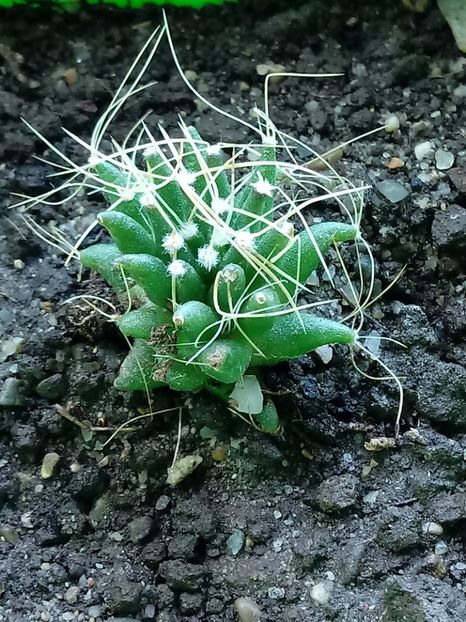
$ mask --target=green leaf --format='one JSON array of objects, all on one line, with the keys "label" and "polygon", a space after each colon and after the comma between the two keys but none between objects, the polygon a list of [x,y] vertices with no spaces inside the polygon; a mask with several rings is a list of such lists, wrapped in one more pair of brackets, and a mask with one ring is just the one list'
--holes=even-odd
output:
[{"label": "green leaf", "polygon": [[279,311],[283,306],[279,295],[274,287],[263,287],[253,292],[242,307],[240,313],[243,314],[251,314],[253,317],[246,318],[237,320],[239,325],[248,335],[252,337],[257,333],[269,329],[278,316],[269,315]]},{"label": "green leaf", "polygon": [[271,400],[268,400],[264,406],[263,410],[260,413],[252,415],[254,420],[261,428],[265,433],[274,434],[279,434],[281,431],[281,426],[278,415],[277,410],[274,404]]},{"label": "green leaf", "polygon": [[175,281],[177,303],[182,304],[191,301],[203,301],[206,296],[206,286],[200,275],[190,263],[182,260],[177,260],[179,264],[184,270],[184,274],[179,276],[171,276]]}]

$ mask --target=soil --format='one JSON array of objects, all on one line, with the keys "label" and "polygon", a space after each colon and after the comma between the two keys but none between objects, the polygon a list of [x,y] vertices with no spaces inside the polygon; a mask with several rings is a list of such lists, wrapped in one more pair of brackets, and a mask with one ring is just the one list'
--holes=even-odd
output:
[{"label": "soil", "polygon": [[[161,17],[157,9],[129,12],[98,8],[68,15],[21,9],[0,13],[0,142],[1,278],[0,287],[0,621],[217,621],[458,622],[466,619],[466,492],[464,481],[466,450],[465,250],[466,242],[465,60],[455,47],[449,28],[435,9],[414,15],[394,5],[261,1],[226,8],[210,7],[200,13],[170,10],[171,25],[180,60],[198,88],[221,108],[250,116],[251,108],[261,104],[262,80],[255,66],[274,62],[291,71],[340,72],[339,79],[284,80],[272,87],[271,114],[281,128],[323,151],[383,123],[389,113],[399,116],[400,131],[375,133],[349,146],[337,168],[355,181],[369,184],[363,226],[377,259],[377,287],[383,288],[406,266],[403,276],[370,310],[366,331],[404,341],[407,349],[382,341],[382,360],[404,378],[405,398],[400,436],[394,439],[397,398],[394,383],[370,381],[353,368],[346,350],[336,348],[326,365],[314,354],[268,370],[263,380],[276,399],[285,428],[282,438],[259,434],[207,396],[193,395],[182,410],[180,455],[202,455],[203,463],[176,488],[165,483],[177,442],[180,396],[162,392],[152,395],[154,409],[170,411],[136,421],[106,444],[111,429],[148,410],[144,397],[119,394],[111,385],[126,347],[113,326],[65,301],[84,291],[106,291],[100,279],[63,267],[63,258],[31,233],[12,204],[10,193],[37,194],[51,187],[50,166],[32,156],[54,156],[19,119],[24,118],[73,159],[84,155],[62,126],[86,140],[129,65]],[[121,139],[139,116],[153,109],[148,123],[174,129],[180,113],[208,139],[245,140],[244,129],[210,111],[183,86],[164,44],[147,76],[157,83],[133,102],[114,124],[114,138]],[[40,225],[54,224],[73,240],[101,207],[99,196],[80,196],[68,204],[38,207],[29,212]],[[410,196],[393,204],[381,193],[384,181],[399,182]],[[438,170],[434,154],[439,148],[453,154],[456,162],[447,170]],[[429,140],[433,151],[418,161],[414,147]],[[363,357],[358,364],[371,376],[385,373]],[[233,604],[237,597],[253,599],[242,603],[241,619]],[[392,158],[404,160],[401,169],[387,167]]]}]

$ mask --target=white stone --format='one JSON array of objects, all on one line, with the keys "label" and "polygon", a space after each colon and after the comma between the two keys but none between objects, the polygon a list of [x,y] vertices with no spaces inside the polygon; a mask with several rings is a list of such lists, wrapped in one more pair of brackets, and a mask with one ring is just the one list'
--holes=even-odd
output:
[{"label": "white stone", "polygon": [[425,159],[430,160],[433,154],[433,144],[429,141],[424,141],[417,144],[414,149],[416,160],[421,161]]}]

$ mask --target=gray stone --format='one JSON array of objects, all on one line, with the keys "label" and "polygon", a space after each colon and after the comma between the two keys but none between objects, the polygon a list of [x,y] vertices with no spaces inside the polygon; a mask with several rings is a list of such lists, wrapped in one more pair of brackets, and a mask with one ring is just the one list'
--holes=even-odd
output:
[{"label": "gray stone", "polygon": [[188,501],[181,501],[177,503],[175,513],[178,523],[186,525],[186,531],[196,534],[205,540],[209,540],[216,534],[217,528],[217,519],[209,506],[208,500],[204,498],[198,497],[193,498]]},{"label": "gray stone", "polygon": [[348,474],[334,476],[327,479],[319,486],[316,499],[319,507],[322,511],[330,513],[337,513],[349,509],[355,505],[358,497],[359,480],[354,475]]},{"label": "gray stone", "polygon": [[65,377],[61,374],[56,374],[44,379],[38,384],[36,388],[36,392],[42,397],[50,401],[56,400],[60,398],[65,394],[67,389],[67,385]]},{"label": "gray stone", "polygon": [[179,604],[180,610],[182,614],[188,616],[196,614],[202,607],[203,602],[203,598],[202,594],[198,594],[182,593],[179,598]]},{"label": "gray stone", "polygon": [[462,243],[466,243],[466,208],[460,206],[452,203],[446,210],[436,210],[432,225],[432,240],[437,247],[442,248],[455,244]]},{"label": "gray stone", "polygon": [[170,560],[160,564],[159,569],[159,573],[165,580],[168,586],[175,592],[187,592],[192,593],[201,590],[205,579],[205,571],[203,567],[178,560]]},{"label": "gray stone", "polygon": [[106,595],[106,602],[112,613],[119,615],[126,615],[138,612],[140,599],[143,588],[142,584],[128,580],[124,575],[116,574],[113,581],[109,586]]},{"label": "gray stone", "polygon": [[392,334],[393,338],[400,340],[404,345],[409,346],[423,345],[427,347],[438,345],[438,339],[434,330],[430,325],[427,317],[422,308],[415,304],[403,305],[397,303],[397,310],[398,322]]},{"label": "gray stone", "polygon": [[416,354],[412,356],[406,374],[412,383],[413,389],[417,393],[416,410],[421,416],[433,421],[444,424],[448,423],[462,429],[466,428],[466,370],[463,366],[453,363],[444,362],[424,351],[418,350]]},{"label": "gray stone", "polygon": [[404,200],[409,196],[410,192],[403,186],[400,183],[393,180],[385,180],[375,185],[380,193],[389,201],[394,204],[398,203]]},{"label": "gray stone", "polygon": [[21,384],[19,380],[15,378],[7,378],[4,382],[0,391],[0,406],[7,407],[17,407],[24,406],[26,402],[25,398],[21,394],[20,390]]},{"label": "gray stone", "polygon": [[435,518],[441,525],[445,525],[451,527],[466,520],[466,492],[458,492],[453,494],[443,493],[435,497],[432,501],[432,507]]},{"label": "gray stone", "polygon": [[71,605],[77,603],[79,594],[81,589],[77,586],[71,586],[66,590],[65,595],[65,599],[67,603]]},{"label": "gray stone", "polygon": [[160,562],[164,560],[167,554],[167,549],[164,543],[160,540],[153,540],[144,546],[142,550],[141,555],[143,561],[146,566],[153,570],[157,569]]},{"label": "gray stone", "polygon": [[161,495],[157,500],[155,507],[156,511],[162,511],[166,510],[169,506],[170,504],[170,498],[166,495]]},{"label": "gray stone", "polygon": [[31,425],[16,424],[13,429],[12,434],[16,448],[21,459],[27,462],[33,462],[41,449],[41,440],[35,427]]},{"label": "gray stone", "polygon": [[353,582],[358,577],[360,570],[361,560],[368,544],[368,541],[360,542],[353,542],[351,541],[338,551],[335,562],[335,572],[338,579],[343,585],[347,585]]},{"label": "gray stone", "polygon": [[236,556],[240,552],[244,545],[245,539],[245,535],[243,531],[239,530],[235,530],[229,537],[226,542],[226,546],[231,555]]},{"label": "gray stone", "polygon": [[438,579],[424,574],[414,578],[407,578],[395,576],[389,578],[386,583],[383,603],[384,613],[383,618],[384,622],[451,622],[455,620],[462,620],[466,618],[466,601],[463,594],[460,590],[452,591],[450,586]]},{"label": "gray stone", "polygon": [[155,592],[157,600],[158,605],[160,609],[164,609],[168,608],[172,606],[175,600],[175,596],[172,590],[165,584],[161,583],[155,587]]},{"label": "gray stone", "polygon": [[396,553],[405,553],[417,547],[421,541],[421,531],[419,528],[419,518],[417,513],[413,508],[407,507],[397,508],[395,507],[388,510],[384,517],[386,522],[380,529],[377,535],[377,541],[385,548]]},{"label": "gray stone", "polygon": [[196,550],[199,544],[199,538],[194,534],[176,534],[171,539],[168,545],[168,553],[169,557],[174,559],[178,558],[183,559],[186,561],[191,561],[195,559],[196,555]]},{"label": "gray stone", "polygon": [[152,518],[148,516],[142,516],[134,519],[128,524],[128,528],[130,540],[134,543],[141,542],[149,538],[153,530],[154,526],[154,522]]}]

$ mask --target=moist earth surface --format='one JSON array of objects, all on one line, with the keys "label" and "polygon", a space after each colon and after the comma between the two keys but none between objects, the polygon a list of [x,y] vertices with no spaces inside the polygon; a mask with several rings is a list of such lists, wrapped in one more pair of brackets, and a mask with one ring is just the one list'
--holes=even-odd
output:
[{"label": "moist earth surface", "polygon": [[[465,59],[456,48],[448,27],[434,8],[421,15],[385,3],[255,2],[198,12],[170,10],[169,19],[180,62],[197,91],[220,108],[252,121],[254,107],[263,105],[263,75],[270,70],[342,74],[335,78],[286,78],[271,85],[270,110],[274,122],[321,153],[385,123],[388,116],[397,115],[399,131],[374,133],[347,146],[335,168],[355,183],[368,186],[362,227],[376,258],[376,292],[382,292],[404,268],[401,278],[366,311],[366,346],[400,377],[406,391],[400,433],[395,439],[398,393],[394,382],[372,381],[354,369],[348,350],[333,347],[331,359],[312,354],[264,371],[264,388],[273,395],[285,427],[282,437],[260,434],[209,397],[153,392],[151,418],[145,396],[119,394],[111,385],[127,347],[113,325],[70,298],[85,293],[111,296],[100,278],[63,265],[63,257],[36,235],[42,228],[56,227],[69,240],[75,240],[102,207],[99,196],[79,193],[70,201],[56,205],[41,205],[21,214],[10,194],[31,195],[50,190],[53,154],[20,119],[24,119],[73,160],[85,159],[85,150],[60,128],[64,127],[86,141],[134,58],[162,17],[158,9],[130,12],[105,9],[62,14],[22,9],[0,13],[0,262],[0,621],[215,621],[460,622],[466,618],[466,492],[464,487],[466,415],[465,248],[466,244]],[[130,102],[113,124],[112,135],[120,141],[145,113],[148,125],[175,131],[180,115],[210,141],[242,142],[253,138],[244,127],[212,111],[182,83],[164,42],[145,76],[155,84]],[[175,488],[165,483],[179,437],[179,456],[201,455],[202,464]],[[356,364],[369,376],[386,376],[382,367],[357,353]],[[331,202],[308,216],[339,216]],[[126,428],[111,436],[122,423],[139,416]],[[23,217],[32,218],[36,234],[30,231]],[[404,348],[379,337],[390,337],[406,344]],[[321,275],[322,292],[329,286]]]}]

